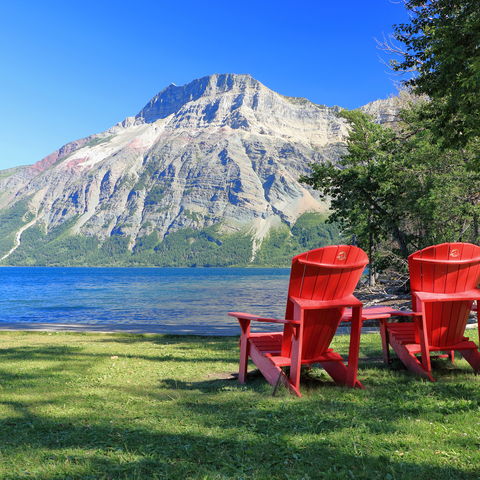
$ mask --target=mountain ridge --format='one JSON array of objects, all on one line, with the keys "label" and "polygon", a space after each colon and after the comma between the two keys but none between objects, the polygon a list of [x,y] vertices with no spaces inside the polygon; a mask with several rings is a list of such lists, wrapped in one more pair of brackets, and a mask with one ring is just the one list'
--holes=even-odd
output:
[{"label": "mountain ridge", "polygon": [[[105,131],[69,143],[32,165],[16,168],[9,174],[0,172],[0,216],[16,217],[0,227],[0,258],[10,251],[20,228],[32,223],[21,235],[21,244],[1,261],[5,264],[49,263],[48,253],[39,254],[27,249],[29,239],[35,231],[35,242],[45,250],[57,251],[68,238],[99,253],[105,245],[115,245],[112,261],[119,255],[127,263],[143,255],[140,264],[165,264],[167,244],[180,235],[183,246],[170,264],[207,264],[203,259],[210,247],[219,254],[232,237],[244,246],[240,256],[230,252],[226,264],[246,264],[257,261],[271,236],[283,231],[284,252],[309,245],[288,246],[296,221],[314,211],[323,218],[327,212],[327,205],[320,201],[316,192],[297,182],[300,175],[308,173],[310,163],[338,157],[348,133],[346,123],[336,115],[341,108],[317,105],[307,99],[287,97],[273,91],[247,74],[216,74],[195,80],[183,86],[169,85],[152,98],[134,117],[128,117]],[[386,110],[379,103],[368,106],[370,112],[388,116],[395,108],[389,104]],[[83,248],[78,263],[99,262],[90,259]],[[178,244],[167,247],[176,252]]]}]

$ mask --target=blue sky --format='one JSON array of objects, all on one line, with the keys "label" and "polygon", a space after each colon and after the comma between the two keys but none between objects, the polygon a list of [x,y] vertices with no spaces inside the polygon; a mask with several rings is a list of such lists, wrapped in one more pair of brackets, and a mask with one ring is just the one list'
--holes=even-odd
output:
[{"label": "blue sky", "polygon": [[180,85],[211,73],[249,73],[276,92],[291,96],[304,96],[317,103],[354,108],[396,92],[395,79],[378,58],[385,55],[377,49],[374,39],[391,32],[393,24],[407,21],[406,13],[401,3],[394,0],[212,0],[175,2],[160,0],[112,1],[108,0],[22,1],[4,0],[0,6],[0,168],[33,163],[69,141],[102,131],[126,117],[137,113],[149,99],[171,82]]}]

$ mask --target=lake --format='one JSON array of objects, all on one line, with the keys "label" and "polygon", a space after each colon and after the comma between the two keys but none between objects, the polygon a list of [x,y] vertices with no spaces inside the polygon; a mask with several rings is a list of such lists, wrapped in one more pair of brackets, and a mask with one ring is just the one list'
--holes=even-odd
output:
[{"label": "lake", "polygon": [[[0,327],[15,324],[29,328],[39,327],[43,324],[70,325],[73,329],[87,326],[89,330],[147,331],[165,333],[226,335],[239,333],[238,322],[225,314],[229,311],[241,311],[283,319],[290,269],[256,268],[120,268],[0,267]],[[255,331],[272,330],[272,325],[257,324]]]}]

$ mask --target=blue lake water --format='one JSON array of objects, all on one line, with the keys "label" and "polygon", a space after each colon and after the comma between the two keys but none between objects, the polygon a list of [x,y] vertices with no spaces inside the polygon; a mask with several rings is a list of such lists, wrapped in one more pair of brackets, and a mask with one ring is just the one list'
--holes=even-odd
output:
[{"label": "blue lake water", "polygon": [[55,268],[33,267],[0,267],[0,323],[47,323],[85,325],[128,330],[137,327],[141,330],[174,333],[230,334],[239,332],[236,320],[225,315],[229,311],[243,311],[261,315],[283,317],[290,269],[202,268]]}]

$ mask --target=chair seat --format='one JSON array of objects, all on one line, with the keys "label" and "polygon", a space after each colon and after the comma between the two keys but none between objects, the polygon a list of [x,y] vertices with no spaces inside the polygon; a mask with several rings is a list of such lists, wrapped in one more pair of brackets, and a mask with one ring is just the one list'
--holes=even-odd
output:
[{"label": "chair seat", "polygon": [[396,340],[400,343],[404,345],[409,344],[415,344],[415,324],[412,322],[406,322],[404,323],[387,323],[386,328],[391,336],[395,336]]},{"label": "chair seat", "polygon": [[[398,310],[392,308],[387,306],[373,306],[371,307],[363,308],[362,313],[362,321],[371,320],[388,319],[394,314],[398,314]],[[350,322],[352,319],[352,308],[345,308],[344,313],[341,320],[343,322]],[[410,313],[409,311],[405,313]]]},{"label": "chair seat", "polygon": [[[249,340],[252,346],[253,346],[263,355],[270,358],[275,365],[279,367],[287,366],[291,364],[291,358],[287,357],[281,356],[281,349],[283,334],[281,333],[253,333]],[[303,358],[301,362],[303,365],[307,365],[315,363],[334,361],[343,361],[342,357],[331,349],[329,349],[314,358]]]},{"label": "chair seat", "polygon": [[[412,354],[416,354],[421,353],[421,346],[415,339],[415,333],[416,327],[413,322],[407,322],[403,323],[390,323],[385,326],[390,336],[394,338],[396,342],[404,346]],[[477,348],[475,343],[470,341],[465,336],[463,341],[455,344],[440,346],[429,345],[429,351],[467,350],[472,349],[473,350]]]},{"label": "chair seat", "polygon": [[250,337],[250,343],[254,345],[262,354],[279,355],[281,351],[282,341],[283,337],[283,333],[252,333]]}]

